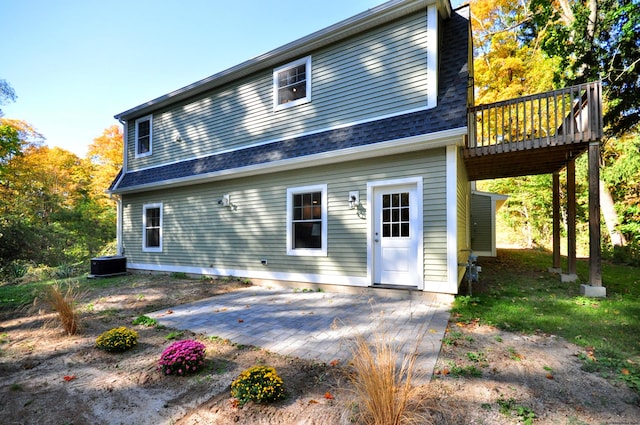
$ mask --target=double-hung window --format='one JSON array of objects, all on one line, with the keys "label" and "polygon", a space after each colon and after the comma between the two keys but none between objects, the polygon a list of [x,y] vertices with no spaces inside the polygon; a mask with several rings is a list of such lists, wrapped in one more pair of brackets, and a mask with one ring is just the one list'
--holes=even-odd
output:
[{"label": "double-hung window", "polygon": [[287,189],[287,251],[288,255],[327,256],[327,185],[322,185],[293,188]]},{"label": "double-hung window", "polygon": [[273,74],[274,96],[274,110],[278,110],[309,102],[311,99],[311,57],[308,56],[275,69]]},{"label": "double-hung window", "polygon": [[143,241],[142,246],[144,252],[162,252],[162,238],[163,216],[163,208],[162,203],[156,203],[152,204],[145,204],[143,208],[142,227],[143,231],[142,240]]},{"label": "double-hung window", "polygon": [[152,151],[152,116],[150,115],[137,119],[135,122],[135,158],[151,155]]}]

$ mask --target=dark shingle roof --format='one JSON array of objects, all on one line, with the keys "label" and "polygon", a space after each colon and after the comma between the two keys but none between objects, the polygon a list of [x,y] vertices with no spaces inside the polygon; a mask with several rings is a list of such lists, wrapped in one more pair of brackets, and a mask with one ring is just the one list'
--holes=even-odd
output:
[{"label": "dark shingle roof", "polygon": [[[438,104],[435,108],[351,126],[303,136],[225,153],[218,154],[138,171],[127,172],[118,184],[119,175],[109,188],[116,191],[157,184],[167,181],[191,177],[204,176],[211,173],[273,162],[275,157],[279,161],[349,148],[358,147],[466,126],[466,110],[467,106],[469,25],[468,18],[459,11],[455,11],[451,18],[443,22],[442,36],[446,43],[446,52],[441,52],[440,57]],[[462,12],[469,11],[466,7]]]}]

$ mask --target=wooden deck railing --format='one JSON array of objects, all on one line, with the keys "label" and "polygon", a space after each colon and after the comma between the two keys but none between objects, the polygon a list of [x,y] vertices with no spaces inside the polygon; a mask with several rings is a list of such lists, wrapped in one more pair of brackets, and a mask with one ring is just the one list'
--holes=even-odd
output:
[{"label": "wooden deck railing", "polygon": [[553,145],[585,142],[598,140],[602,137],[601,82],[592,82],[562,89],[484,105],[475,106],[468,109],[468,123],[469,137],[467,143],[468,148],[495,146],[496,151],[520,150]]}]

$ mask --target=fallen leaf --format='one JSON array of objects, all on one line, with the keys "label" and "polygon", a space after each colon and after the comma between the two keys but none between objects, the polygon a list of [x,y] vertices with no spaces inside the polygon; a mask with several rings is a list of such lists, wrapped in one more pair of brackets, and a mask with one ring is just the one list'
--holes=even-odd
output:
[{"label": "fallen leaf", "polygon": [[334,367],[338,365],[340,362],[340,361],[336,359],[337,360],[333,360],[330,362],[330,366],[334,366]]},{"label": "fallen leaf", "polygon": [[333,395],[329,392],[326,392],[324,396],[325,399],[332,400],[334,399]]},{"label": "fallen leaf", "polygon": [[621,368],[621,373],[624,375],[629,375],[630,373],[630,371],[628,369],[624,368],[622,370]]},{"label": "fallen leaf", "polygon": [[549,374],[546,375],[546,378],[552,380],[554,379],[554,376],[553,375],[549,373]]},{"label": "fallen leaf", "polygon": [[318,404],[318,401],[317,401],[313,399],[312,399],[308,401],[308,404]]},{"label": "fallen leaf", "polygon": [[68,382],[73,380],[77,378],[76,377],[75,375],[66,375],[63,377],[64,381],[67,381]]}]

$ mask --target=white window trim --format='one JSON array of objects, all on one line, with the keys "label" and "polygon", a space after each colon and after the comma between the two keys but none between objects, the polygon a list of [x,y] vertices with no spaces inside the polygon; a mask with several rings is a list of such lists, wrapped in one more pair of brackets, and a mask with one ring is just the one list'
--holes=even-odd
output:
[{"label": "white window trim", "polygon": [[[274,69],[273,74],[273,107],[274,111],[278,111],[299,105],[311,102],[311,93],[312,87],[311,83],[312,75],[312,65],[311,56],[307,56]],[[306,97],[282,104],[278,104],[278,81],[277,74],[282,71],[291,68],[301,65],[302,64],[306,64]]]},{"label": "white window trim", "polygon": [[[327,226],[327,215],[328,210],[327,201],[327,184],[315,185],[291,188],[287,188],[286,215],[286,231],[287,255],[298,256],[327,256],[327,237],[328,233]],[[293,217],[292,213],[293,199],[293,195],[301,193],[317,192],[321,191],[321,248],[302,248],[294,249],[292,240],[293,230]]]},{"label": "white window trim", "polygon": [[[163,203],[153,203],[151,204],[144,204],[142,211],[142,252],[162,252],[163,248]],[[159,226],[160,228],[159,243],[159,247],[147,247],[146,234],[147,227],[146,223],[147,213],[146,215],[147,210],[153,208],[159,208],[160,212],[160,222]]]},{"label": "white window trim", "polygon": [[[139,158],[148,156],[152,154],[153,142],[153,115],[148,115],[143,117],[142,117],[135,120],[135,138],[134,136],[135,144],[135,158]],[[149,121],[149,151],[144,153],[139,153],[138,144],[138,134],[139,122]]]}]

